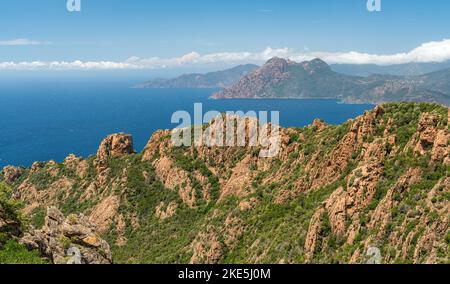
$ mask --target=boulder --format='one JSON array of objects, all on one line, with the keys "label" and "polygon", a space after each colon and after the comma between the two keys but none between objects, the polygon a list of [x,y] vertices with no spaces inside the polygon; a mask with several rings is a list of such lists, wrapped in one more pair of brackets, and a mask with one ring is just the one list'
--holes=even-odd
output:
[{"label": "boulder", "polygon": [[[32,230],[24,235],[20,241],[30,249],[35,249],[39,250],[42,256],[47,258],[56,264],[78,263],[87,264],[112,264],[112,256],[109,244],[98,236],[94,227],[84,215],[71,215],[66,218],[58,209],[51,207],[48,208],[44,226],[41,230]],[[78,260],[73,258],[78,256]]]},{"label": "boulder", "polygon": [[3,168],[3,176],[6,183],[11,184],[21,177],[24,172],[25,171],[21,168],[12,166],[7,166]]}]

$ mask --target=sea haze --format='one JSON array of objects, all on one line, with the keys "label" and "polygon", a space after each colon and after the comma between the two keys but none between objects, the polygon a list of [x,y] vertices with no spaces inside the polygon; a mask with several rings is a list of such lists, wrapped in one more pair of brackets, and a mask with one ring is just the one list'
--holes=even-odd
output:
[{"label": "sea haze", "polygon": [[85,157],[95,154],[102,139],[109,134],[120,132],[133,134],[136,150],[141,151],[155,130],[173,128],[178,125],[171,124],[171,115],[178,110],[185,110],[192,113],[194,103],[203,103],[203,111],[215,110],[220,111],[280,111],[281,126],[302,127],[309,124],[316,118],[320,118],[331,124],[338,124],[362,114],[365,110],[372,109],[372,105],[355,105],[341,104],[333,100],[316,100],[274,99],[254,100],[250,99],[212,100],[208,97],[216,90],[172,89],[133,89],[129,87],[137,83],[133,81],[99,80],[60,80],[54,83],[47,80],[13,81],[0,81],[0,167],[10,164],[14,165],[29,166],[35,161],[46,161],[52,159],[60,162],[70,153]]}]

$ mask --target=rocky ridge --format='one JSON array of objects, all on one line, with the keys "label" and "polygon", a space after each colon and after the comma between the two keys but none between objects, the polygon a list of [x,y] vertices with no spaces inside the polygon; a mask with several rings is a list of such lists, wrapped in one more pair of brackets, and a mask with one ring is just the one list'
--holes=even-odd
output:
[{"label": "rocky ridge", "polygon": [[13,187],[13,197],[25,204],[24,214],[37,221],[42,208],[57,206],[65,215],[82,214],[90,224],[91,232],[109,241],[116,262],[137,263],[143,262],[160,263],[243,263],[364,263],[370,248],[379,248],[384,263],[444,263],[448,261],[449,223],[449,175],[450,157],[448,108],[430,104],[399,103],[383,105],[339,126],[333,126],[316,119],[309,127],[298,129],[281,129],[281,150],[277,157],[264,159],[259,157],[260,147],[173,147],[170,141],[171,131],[158,131],[153,135],[142,153],[135,154],[131,137],[123,134],[112,135],[103,141],[96,156],[85,159],[69,156],[61,165],[53,162],[37,163],[14,179],[10,179],[10,168],[3,172],[3,179]]}]

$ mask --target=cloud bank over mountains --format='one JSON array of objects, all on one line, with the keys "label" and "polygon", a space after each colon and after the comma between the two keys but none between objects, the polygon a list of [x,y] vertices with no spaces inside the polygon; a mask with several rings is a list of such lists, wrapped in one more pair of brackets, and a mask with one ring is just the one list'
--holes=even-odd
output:
[{"label": "cloud bank over mountains", "polygon": [[[71,61],[46,61],[0,62],[0,70],[95,70],[158,69],[173,68],[191,65],[225,64],[229,65],[233,64],[252,63],[260,64],[275,56],[290,59],[296,61],[302,61],[320,58],[330,64],[367,64],[388,65],[409,63],[442,62],[450,60],[450,39],[445,39],[441,41],[427,42],[408,52],[386,55],[370,54],[353,51],[347,52],[297,52],[293,49],[289,48],[275,48],[268,47],[264,50],[260,52],[226,52],[214,53],[202,55],[196,52],[192,52],[181,57],[167,58],[153,57],[147,58],[131,57],[124,61],[83,61],[79,60]],[[46,44],[42,42],[21,39],[9,41],[0,41],[0,46],[27,45],[33,45]]]}]

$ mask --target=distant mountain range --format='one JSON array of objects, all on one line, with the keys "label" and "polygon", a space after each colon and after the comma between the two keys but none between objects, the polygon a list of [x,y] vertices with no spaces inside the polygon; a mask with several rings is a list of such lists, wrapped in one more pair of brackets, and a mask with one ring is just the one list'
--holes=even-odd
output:
[{"label": "distant mountain range", "polygon": [[243,76],[257,69],[257,65],[248,64],[246,65],[240,65],[231,69],[203,74],[187,74],[171,79],[165,79],[159,78],[134,86],[137,88],[224,88],[232,85],[238,81]]},{"label": "distant mountain range", "polygon": [[352,64],[336,64],[330,65],[333,71],[349,75],[358,76],[369,76],[375,74],[391,75],[404,76],[417,76],[442,70],[450,68],[450,60],[445,62],[437,63],[412,63],[402,64],[383,66],[372,64],[364,64],[360,65]]},{"label": "distant mountain range", "polygon": [[445,105],[450,105],[450,62],[438,63],[413,63],[387,66],[369,65],[330,65],[319,59],[298,63],[290,60],[274,57],[261,67],[252,64],[242,65],[229,69],[203,74],[187,74],[171,79],[156,79],[134,86],[138,88],[219,88],[223,90],[211,96],[218,99],[229,98],[306,98],[337,99],[349,103],[372,103],[376,104],[385,102],[398,101],[433,102]]},{"label": "distant mountain range", "polygon": [[372,103],[376,104],[385,102],[400,101],[434,102],[450,106],[450,69],[443,70],[418,76],[373,75],[365,77],[348,75],[335,72],[328,64],[319,59],[299,63],[281,58],[273,58],[261,67],[244,76],[235,84],[211,96],[218,99],[229,98],[303,98],[338,99],[350,103]]}]

